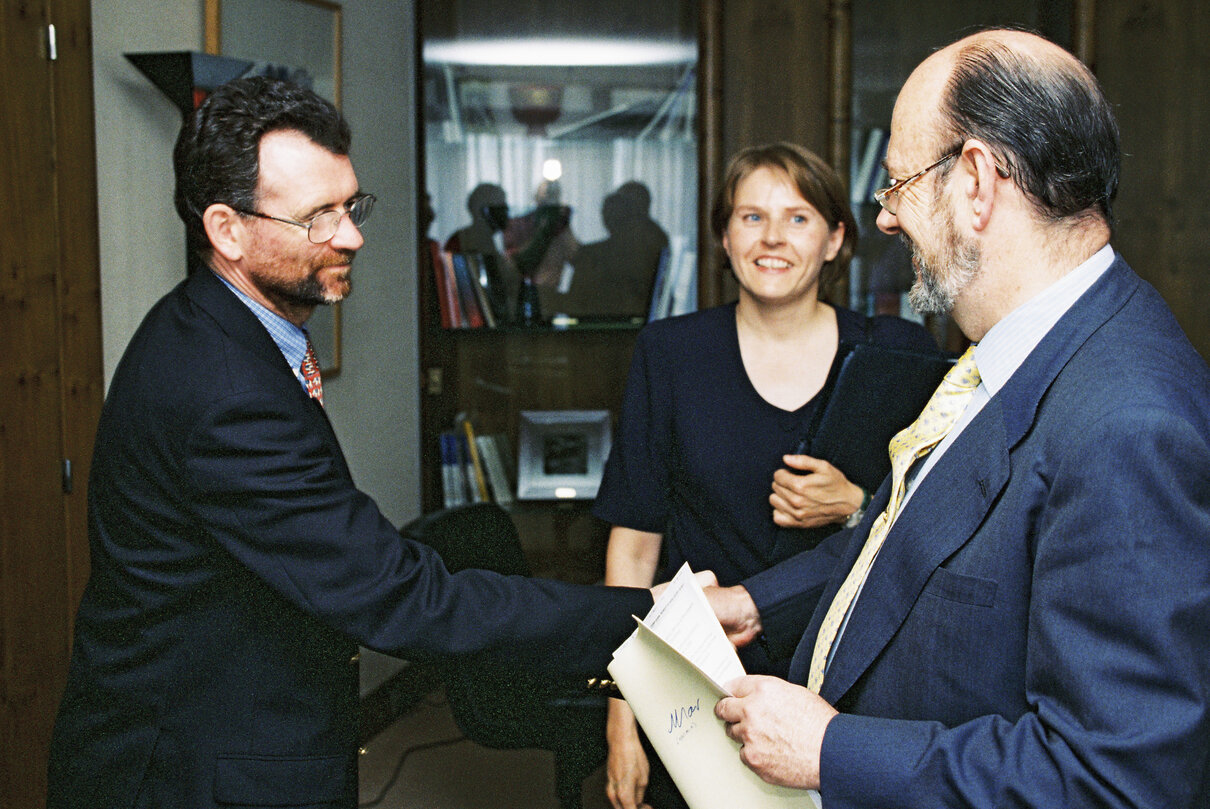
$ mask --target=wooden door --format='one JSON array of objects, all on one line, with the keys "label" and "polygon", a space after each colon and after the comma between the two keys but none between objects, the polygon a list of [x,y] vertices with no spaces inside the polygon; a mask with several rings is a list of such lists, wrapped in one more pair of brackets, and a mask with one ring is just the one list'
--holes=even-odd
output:
[{"label": "wooden door", "polygon": [[0,121],[0,155],[4,165],[0,203],[0,344],[0,542],[0,806],[22,809],[44,804],[47,743],[66,676],[72,619],[87,572],[85,483],[102,386],[89,0],[0,0],[3,19],[0,32],[7,81]]},{"label": "wooden door", "polygon": [[1141,276],[1158,288],[1200,354],[1210,361],[1210,275],[1206,267],[1210,246],[1206,231],[1210,200],[1205,192],[1204,163],[1207,137],[1210,132],[1210,62],[1206,57],[1206,37],[1210,32],[1210,8],[1201,0],[1168,0],[1162,3],[1131,1],[1097,4],[1095,70],[1118,116],[1124,157],[1120,191],[1115,207],[1116,225],[1112,244]]}]

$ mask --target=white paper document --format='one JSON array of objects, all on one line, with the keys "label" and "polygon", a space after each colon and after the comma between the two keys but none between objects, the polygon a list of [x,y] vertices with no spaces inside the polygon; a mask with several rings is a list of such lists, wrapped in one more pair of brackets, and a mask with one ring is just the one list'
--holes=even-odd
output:
[{"label": "white paper document", "polygon": [[609,671],[691,809],[781,809],[792,806],[801,809],[822,809],[818,793],[768,784],[741,762],[738,744],[726,735],[724,723],[713,715],[717,699],[727,695],[725,684],[746,672],[689,567],[684,565],[644,619],[636,619],[639,628],[615,650]]}]

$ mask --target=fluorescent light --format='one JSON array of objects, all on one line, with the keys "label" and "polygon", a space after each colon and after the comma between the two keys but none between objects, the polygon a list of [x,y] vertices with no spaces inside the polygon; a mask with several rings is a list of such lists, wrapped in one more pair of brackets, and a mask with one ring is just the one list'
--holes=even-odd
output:
[{"label": "fluorescent light", "polygon": [[683,64],[696,61],[697,51],[695,44],[663,41],[554,38],[519,38],[515,39],[475,39],[429,42],[424,47],[425,62],[487,66],[605,66]]}]

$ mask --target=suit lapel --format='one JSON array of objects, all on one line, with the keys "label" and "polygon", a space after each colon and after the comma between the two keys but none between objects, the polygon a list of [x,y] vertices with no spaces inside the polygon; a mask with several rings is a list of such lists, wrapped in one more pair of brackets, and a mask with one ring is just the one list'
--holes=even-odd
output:
[{"label": "suit lapel", "polygon": [[257,355],[267,366],[266,377],[262,382],[267,385],[280,385],[293,397],[298,398],[309,419],[313,419],[326,437],[343,464],[343,455],[334,431],[323,406],[308,396],[268,331],[247,306],[208,268],[202,267],[193,271],[185,283],[185,290],[190,300],[214,320],[220,330],[241,348]]},{"label": "suit lapel", "polygon": [[823,682],[821,694],[832,703],[842,696],[880,653],[904,621],[933,572],[974,534],[1007,482],[1009,471],[1008,449],[998,405],[990,401],[927,476],[899,516],[870,571]]},{"label": "suit lapel", "polygon": [[[834,705],[855,684],[899,630],[935,570],[973,537],[1007,484],[1011,471],[1011,452],[1035,422],[1040,403],[1054,379],[1088,337],[1122,307],[1139,285],[1138,278],[1119,257],[1078,302],[1063,316],[1000,391],[981,410],[925,478],[893,526],[857,600],[821,687],[821,696]],[[821,601],[795,658],[792,672],[804,672],[822,617],[857,555],[874,520],[867,517]],[[885,507],[889,487],[884,482],[868,513],[877,516]]]}]

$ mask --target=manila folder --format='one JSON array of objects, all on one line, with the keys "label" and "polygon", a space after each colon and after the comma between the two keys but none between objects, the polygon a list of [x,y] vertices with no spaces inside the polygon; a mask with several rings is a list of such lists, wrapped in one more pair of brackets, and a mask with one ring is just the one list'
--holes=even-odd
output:
[{"label": "manila folder", "polygon": [[723,722],[714,715],[714,705],[727,693],[641,621],[636,631],[616,650],[608,670],[691,809],[775,809],[779,808],[814,809],[820,806],[816,793],[768,784],[740,760],[739,744],[726,735]]}]

